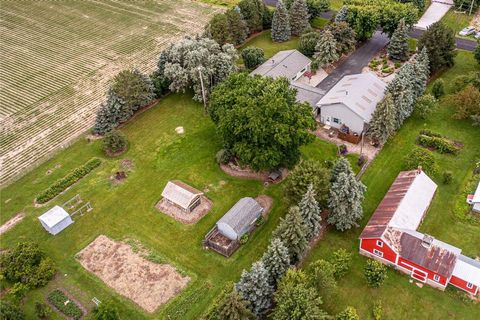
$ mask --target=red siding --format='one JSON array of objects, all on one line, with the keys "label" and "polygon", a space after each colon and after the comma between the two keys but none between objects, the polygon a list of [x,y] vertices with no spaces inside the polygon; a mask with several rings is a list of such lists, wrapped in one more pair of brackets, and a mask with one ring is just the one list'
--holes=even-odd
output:
[{"label": "red siding", "polygon": [[398,265],[399,266],[412,271],[412,267],[418,269],[427,273],[427,278],[444,286],[446,285],[447,279],[446,277],[439,275],[440,278],[439,281],[435,281],[433,277],[437,274],[436,273],[423,267],[416,264],[400,257],[399,256]]},{"label": "red siding", "polygon": [[474,285],[471,289],[467,287],[467,281],[465,281],[461,279],[454,276],[452,276],[449,283],[459,288],[472,294],[475,294],[478,288]]},{"label": "red siding", "polygon": [[[383,259],[387,260],[395,264],[397,255],[384,241],[379,238],[377,239],[361,239],[361,243],[360,245],[361,249],[362,249],[369,252],[370,253],[374,254],[374,249],[375,249],[383,253]],[[377,245],[377,241],[383,242],[383,246],[381,247]]]}]

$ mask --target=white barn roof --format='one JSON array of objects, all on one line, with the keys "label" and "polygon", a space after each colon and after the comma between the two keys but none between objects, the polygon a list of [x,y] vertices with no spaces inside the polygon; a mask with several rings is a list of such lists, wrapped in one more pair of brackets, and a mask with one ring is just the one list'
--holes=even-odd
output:
[{"label": "white barn roof", "polygon": [[405,195],[398,206],[388,225],[395,228],[404,229],[416,230],[420,224],[426,211],[428,208],[434,196],[437,186],[423,171],[416,175],[413,181]]},{"label": "white barn roof", "polygon": [[472,203],[480,203],[480,180],[477,186],[476,191],[475,191],[473,199],[472,198]]},{"label": "white barn roof", "polygon": [[52,208],[38,218],[45,229],[49,232],[54,235],[58,233],[73,223],[73,221],[68,213],[61,207],[57,205]]},{"label": "white barn roof", "polygon": [[229,226],[238,234],[242,233],[243,230],[247,227],[259,217],[263,211],[263,209],[256,200],[250,197],[244,197],[239,200],[216,224],[225,224]]},{"label": "white barn roof", "polygon": [[320,100],[316,106],[321,107],[337,104],[343,104],[353,112],[355,113],[365,121],[369,122],[378,103],[383,99],[387,84],[371,73],[363,73],[361,74],[357,74],[345,76],[324,96]]},{"label": "white barn roof", "polygon": [[284,77],[288,78],[290,81],[299,72],[310,64],[311,60],[297,50],[287,50],[279,52],[265,62],[249,74],[252,75],[259,75],[273,77],[273,78]]},{"label": "white barn roof", "polygon": [[480,262],[470,258],[463,255],[459,255],[453,272],[453,276],[454,276],[468,282],[480,287]]},{"label": "white barn roof", "polygon": [[177,180],[169,181],[165,187],[162,193],[162,197],[163,197],[179,206],[184,209],[188,209],[193,200],[197,199],[197,196],[203,194],[202,192]]}]

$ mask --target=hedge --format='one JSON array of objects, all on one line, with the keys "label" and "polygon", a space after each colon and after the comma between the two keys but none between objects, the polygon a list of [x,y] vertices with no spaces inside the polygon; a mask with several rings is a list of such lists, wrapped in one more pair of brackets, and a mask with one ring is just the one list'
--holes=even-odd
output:
[{"label": "hedge", "polygon": [[426,135],[424,136],[434,137],[443,138],[445,137],[441,134],[427,129],[420,130],[420,135]]},{"label": "hedge", "polygon": [[439,152],[443,154],[446,153],[456,154],[458,152],[458,148],[451,142],[443,138],[437,137],[435,136],[419,135],[417,139],[418,144],[424,147],[428,148],[432,148]]},{"label": "hedge", "polygon": [[83,315],[83,312],[78,306],[75,302],[71,301],[67,304],[64,303],[69,299],[61,290],[57,289],[49,294],[47,299],[55,308],[68,317],[70,317],[76,320],[80,319]]},{"label": "hedge", "polygon": [[101,160],[98,158],[92,158],[82,166],[73,170],[64,177],[58,180],[53,184],[41,193],[36,197],[36,202],[42,204],[52,199],[82,178],[90,172],[101,164]]}]

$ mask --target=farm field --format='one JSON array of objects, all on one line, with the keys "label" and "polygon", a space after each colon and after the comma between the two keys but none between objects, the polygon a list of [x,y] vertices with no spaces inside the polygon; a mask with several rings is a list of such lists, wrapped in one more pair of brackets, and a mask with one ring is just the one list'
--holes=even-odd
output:
[{"label": "farm field", "polygon": [[[353,253],[353,264],[351,272],[339,282],[338,294],[326,302],[327,310],[332,313],[340,312],[347,305],[352,305],[358,310],[361,319],[369,319],[372,315],[372,306],[375,301],[382,300],[385,319],[443,319],[447,318],[464,319],[477,319],[480,312],[480,304],[461,299],[458,290],[450,289],[444,292],[425,286],[421,289],[409,282],[409,277],[389,269],[387,281],[379,289],[371,289],[366,286],[363,270],[367,258],[358,254],[358,236],[402,167],[404,156],[415,146],[415,139],[421,129],[430,129],[464,143],[464,147],[457,156],[440,155],[435,153],[436,162],[439,166],[438,174],[432,177],[438,185],[437,193],[422,225],[420,231],[432,235],[438,239],[461,248],[464,254],[472,256],[480,256],[480,222],[468,222],[455,216],[454,208],[464,186],[470,178],[476,162],[480,161],[480,147],[478,143],[480,135],[480,128],[472,126],[470,122],[452,119],[453,107],[442,101],[437,112],[425,121],[414,116],[406,122],[398,133],[382,150],[361,179],[368,187],[364,204],[364,218],[360,227],[347,233],[341,233],[330,230],[309,257],[309,263],[321,258],[328,258],[335,249],[344,248]],[[471,53],[460,51],[456,58],[455,66],[440,76],[445,80],[447,94],[454,77],[476,70],[480,70]],[[443,185],[441,175],[445,169],[453,172],[454,179],[451,185]]]},{"label": "farm field", "polygon": [[104,97],[108,83],[113,76],[123,69],[135,67],[148,74],[154,70],[160,50],[183,35],[200,33],[210,16],[223,9],[198,2],[187,0],[131,1],[89,1],[12,1],[0,0],[0,72],[2,89],[0,95],[0,163],[1,167],[0,184],[4,184],[39,162],[59,148],[65,146],[91,126],[98,108]]},{"label": "farm field", "polygon": [[[25,305],[27,316],[33,317],[35,301],[43,300],[48,292],[57,287],[65,288],[88,308],[94,307],[90,300],[95,296],[102,301],[112,297],[125,319],[197,319],[228,281],[236,281],[244,268],[248,268],[252,262],[261,256],[268,243],[271,233],[286,210],[282,184],[265,187],[261,181],[240,180],[224,174],[215,162],[215,153],[221,147],[213,124],[204,113],[201,104],[192,101],[190,94],[171,94],[152,108],[138,115],[121,130],[129,139],[129,150],[119,158],[104,158],[100,140],[89,142],[83,137],[66,149],[1,191],[2,223],[19,212],[25,212],[25,219],[2,236],[1,248],[11,247],[19,241],[30,239],[38,243],[56,262],[59,268],[58,277],[47,286],[29,293]],[[95,276],[84,269],[74,256],[100,235],[104,235],[115,241],[129,239],[139,241],[158,257],[190,277],[190,282],[182,293],[150,315],[141,310],[137,305],[116,293]],[[266,222],[253,233],[246,245],[242,246],[233,256],[227,259],[212,251],[203,251],[201,243],[202,239],[219,218],[240,198],[246,196],[254,196],[265,194],[273,198],[273,207]],[[179,179],[201,190],[208,190],[205,195],[214,202],[212,210],[195,225],[184,225],[159,212],[154,208],[166,183],[169,179]],[[82,216],[74,216],[75,223],[56,236],[49,235],[38,222],[37,217],[55,204],[61,204],[79,193],[83,199],[92,203],[94,210]],[[64,193],[40,208],[33,206],[33,200],[38,193],[71,170],[95,156],[103,159],[102,165],[93,171]],[[302,149],[304,157],[322,161],[335,159],[337,147],[318,139]],[[119,168],[119,164],[124,158],[133,161],[133,170],[121,185],[113,185],[110,179]],[[183,126],[186,134],[178,135],[175,131],[176,126]]]}]

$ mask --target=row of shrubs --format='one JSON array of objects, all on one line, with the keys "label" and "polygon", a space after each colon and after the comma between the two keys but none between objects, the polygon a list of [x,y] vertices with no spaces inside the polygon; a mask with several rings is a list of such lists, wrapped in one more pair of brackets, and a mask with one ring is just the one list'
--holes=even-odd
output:
[{"label": "row of shrubs", "polygon": [[444,154],[445,153],[455,154],[458,152],[458,148],[450,141],[444,138],[435,136],[431,136],[420,134],[417,138],[417,143],[422,146],[428,148],[430,148],[434,149],[440,153]]},{"label": "row of shrubs", "polygon": [[60,290],[56,289],[49,294],[47,299],[53,306],[65,315],[70,318],[77,320],[83,316],[83,312],[76,303],[70,300],[66,305],[65,302],[70,299]]},{"label": "row of shrubs", "polygon": [[64,177],[58,180],[53,184],[37,196],[36,202],[42,204],[52,199],[82,178],[90,172],[101,164],[101,160],[98,158],[92,158],[82,166],[73,170]]}]

